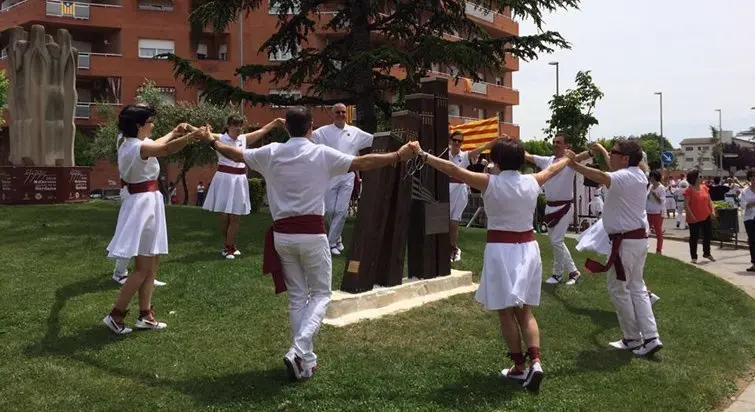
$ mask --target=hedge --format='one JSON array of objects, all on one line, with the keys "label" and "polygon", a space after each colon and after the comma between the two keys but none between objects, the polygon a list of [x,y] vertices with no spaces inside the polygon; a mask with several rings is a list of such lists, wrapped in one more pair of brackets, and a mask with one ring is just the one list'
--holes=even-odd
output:
[{"label": "hedge", "polygon": [[257,213],[260,209],[262,207],[266,188],[265,187],[265,180],[258,178],[252,178],[248,179],[249,183],[249,191],[251,207],[251,213]]}]

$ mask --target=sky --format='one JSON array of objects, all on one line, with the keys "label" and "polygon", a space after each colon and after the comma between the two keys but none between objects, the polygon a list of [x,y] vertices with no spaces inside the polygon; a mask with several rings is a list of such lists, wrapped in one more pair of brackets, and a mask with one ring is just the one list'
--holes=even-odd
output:
[{"label": "sky", "polygon": [[[675,146],[686,137],[710,137],[710,124],[718,128],[719,116],[715,109],[721,109],[723,130],[741,131],[755,125],[755,64],[755,0],[718,0],[714,2],[697,0],[582,0],[580,10],[560,11],[546,16],[546,30],[558,31],[572,46],[570,50],[557,50],[530,62],[521,62],[520,71],[514,73],[513,86],[520,91],[520,105],[514,107],[514,122],[519,124],[522,140],[541,138],[545,122],[549,118],[548,101],[555,92],[555,67],[547,64],[552,61],[559,61],[559,87],[562,93],[574,85],[574,77],[578,71],[590,70],[595,83],[606,95],[598,102],[595,113],[600,124],[591,129],[590,138],[636,135],[660,131],[660,108],[658,92],[663,92],[663,133]],[[537,28],[530,21],[520,21],[520,35],[534,34]]]}]

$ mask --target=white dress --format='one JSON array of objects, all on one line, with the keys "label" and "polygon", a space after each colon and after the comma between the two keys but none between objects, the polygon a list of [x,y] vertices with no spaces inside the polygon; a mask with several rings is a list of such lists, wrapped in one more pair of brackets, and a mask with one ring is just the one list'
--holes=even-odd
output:
[{"label": "white dress", "polygon": [[[163,194],[159,191],[128,194],[121,204],[115,233],[107,248],[109,258],[116,259],[129,259],[135,256],[154,256],[168,253],[167,230]],[[160,167],[157,158],[153,157],[143,161],[140,154],[141,140],[134,138],[127,138],[118,150],[118,166],[121,179],[129,183],[138,183],[157,180],[160,172]],[[143,141],[153,141],[148,138]]]},{"label": "white dress", "polygon": [[[485,248],[482,274],[479,287],[474,298],[490,311],[526,305],[537,306],[540,301],[542,276],[542,264],[539,247],[537,240],[525,243],[516,244],[502,243],[488,243]],[[522,232],[533,230],[533,218],[540,187],[532,175],[523,175],[516,171],[503,171],[498,175],[490,175],[487,189],[482,193],[487,220],[487,230]]]},{"label": "white dress", "polygon": [[[209,186],[203,206],[204,209],[215,212],[238,215],[248,215],[251,210],[251,204],[249,190],[249,183],[246,173],[242,174],[234,174],[217,171],[213,177]],[[238,147],[242,149],[246,149],[246,135],[240,135],[237,139],[233,139],[225,133],[219,138],[220,142]],[[235,162],[217,151],[218,165],[223,165],[235,168],[246,168],[245,162]]]}]

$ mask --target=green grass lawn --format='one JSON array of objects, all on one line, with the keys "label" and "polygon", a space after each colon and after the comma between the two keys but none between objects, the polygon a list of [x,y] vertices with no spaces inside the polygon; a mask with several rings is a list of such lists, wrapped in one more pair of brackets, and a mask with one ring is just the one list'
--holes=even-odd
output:
[{"label": "green grass lawn", "polygon": [[[516,385],[496,378],[497,371],[510,364],[494,315],[483,310],[469,293],[404,313],[343,328],[324,326],[315,344],[321,369],[311,382],[289,384],[281,361],[289,342],[285,296],[274,296],[271,278],[260,275],[262,234],[271,220],[265,213],[243,218],[238,244],[244,255],[232,262],[219,258],[222,245],[217,216],[197,208],[168,207],[170,253],[161,263],[159,278],[169,283],[154,294],[158,316],[170,325],[167,330],[116,337],[101,322],[116,297],[117,285],[111,280],[112,266],[104,251],[115,227],[117,204],[94,202],[80,205],[0,207],[0,410],[191,410],[195,409],[267,411],[370,411],[374,410],[475,411],[505,410],[520,411],[707,411],[717,406],[736,389],[734,382],[755,360],[755,303],[740,290],[683,262],[649,254],[645,280],[662,299],[654,308],[665,347],[655,360],[644,360],[606,348],[608,341],[620,338],[617,320],[606,293],[604,276],[585,276],[577,287],[543,287],[542,305],[535,310],[542,332],[542,349],[546,378],[538,396],[524,392]],[[484,230],[462,230],[463,268],[480,275]],[[545,238],[540,238],[545,269],[551,266],[551,254]],[[335,259],[334,286],[338,289],[345,260]],[[586,255],[577,253],[574,258],[582,265]],[[134,307],[126,323],[135,322]]]}]

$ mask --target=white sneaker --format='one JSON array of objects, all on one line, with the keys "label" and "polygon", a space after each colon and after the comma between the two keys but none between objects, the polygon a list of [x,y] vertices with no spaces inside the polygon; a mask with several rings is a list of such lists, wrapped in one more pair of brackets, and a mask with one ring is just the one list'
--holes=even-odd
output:
[{"label": "white sneaker", "polygon": [[343,244],[339,241],[336,247],[339,251],[343,251],[345,248]]},{"label": "white sneaker", "polygon": [[135,327],[139,329],[163,329],[167,327],[167,324],[159,321],[154,317],[154,312],[151,308],[149,315],[149,318],[145,316],[146,317],[139,317],[135,323]]},{"label": "white sneaker", "polygon": [[659,338],[655,338],[645,342],[645,343],[641,346],[633,350],[633,353],[638,356],[650,356],[654,354],[663,348],[662,343]]},{"label": "white sneaker", "polygon": [[125,324],[116,322],[112,316],[109,314],[103,319],[103,323],[111,329],[115,333],[121,335],[127,334],[132,332],[133,330],[130,328],[125,327]]},{"label": "white sneaker", "polygon": [[555,275],[555,274],[546,280],[547,285],[548,284],[554,285],[557,284],[562,280],[563,275]]},{"label": "white sneaker", "polygon": [[341,253],[338,249],[337,247],[332,247],[331,250],[331,254],[334,255],[340,255]]},{"label": "white sneaker", "polygon": [[165,282],[160,281],[156,279],[155,279],[153,283],[155,287],[156,286],[164,286],[168,284]]},{"label": "white sneaker", "polygon": [[113,271],[113,280],[120,284],[120,285],[124,285],[127,281],[128,271],[124,272],[126,273],[121,273]]},{"label": "white sneaker", "polygon": [[454,257],[454,261],[456,262],[461,261],[461,251],[460,249],[456,249],[456,253]]},{"label": "white sneaker", "polygon": [[540,362],[536,362],[529,368],[529,372],[527,377],[525,381],[522,386],[528,390],[534,391],[538,391],[541,383],[544,377],[544,373]]},{"label": "white sneaker", "polygon": [[653,293],[649,293],[649,297],[651,305],[653,305],[661,299],[659,296]]},{"label": "white sneaker", "polygon": [[504,378],[510,379],[523,382],[526,381],[529,374],[529,368],[522,371],[517,370],[514,366],[510,368],[504,369],[499,372],[499,377]]},{"label": "white sneaker", "polygon": [[239,250],[234,248],[234,250],[233,255],[236,256],[240,256],[241,254],[241,252]]},{"label": "white sneaker", "polygon": [[289,377],[291,381],[297,381],[302,379],[303,370],[301,364],[301,358],[291,353],[285,355],[283,360],[287,370]]},{"label": "white sneaker", "polygon": [[581,274],[579,271],[575,271],[570,274],[566,283],[566,285],[575,285],[581,276]]},{"label": "white sneaker", "polygon": [[642,346],[641,340],[637,339],[638,340],[631,340],[621,339],[621,340],[610,342],[609,345],[614,348],[621,350],[634,350]]}]

